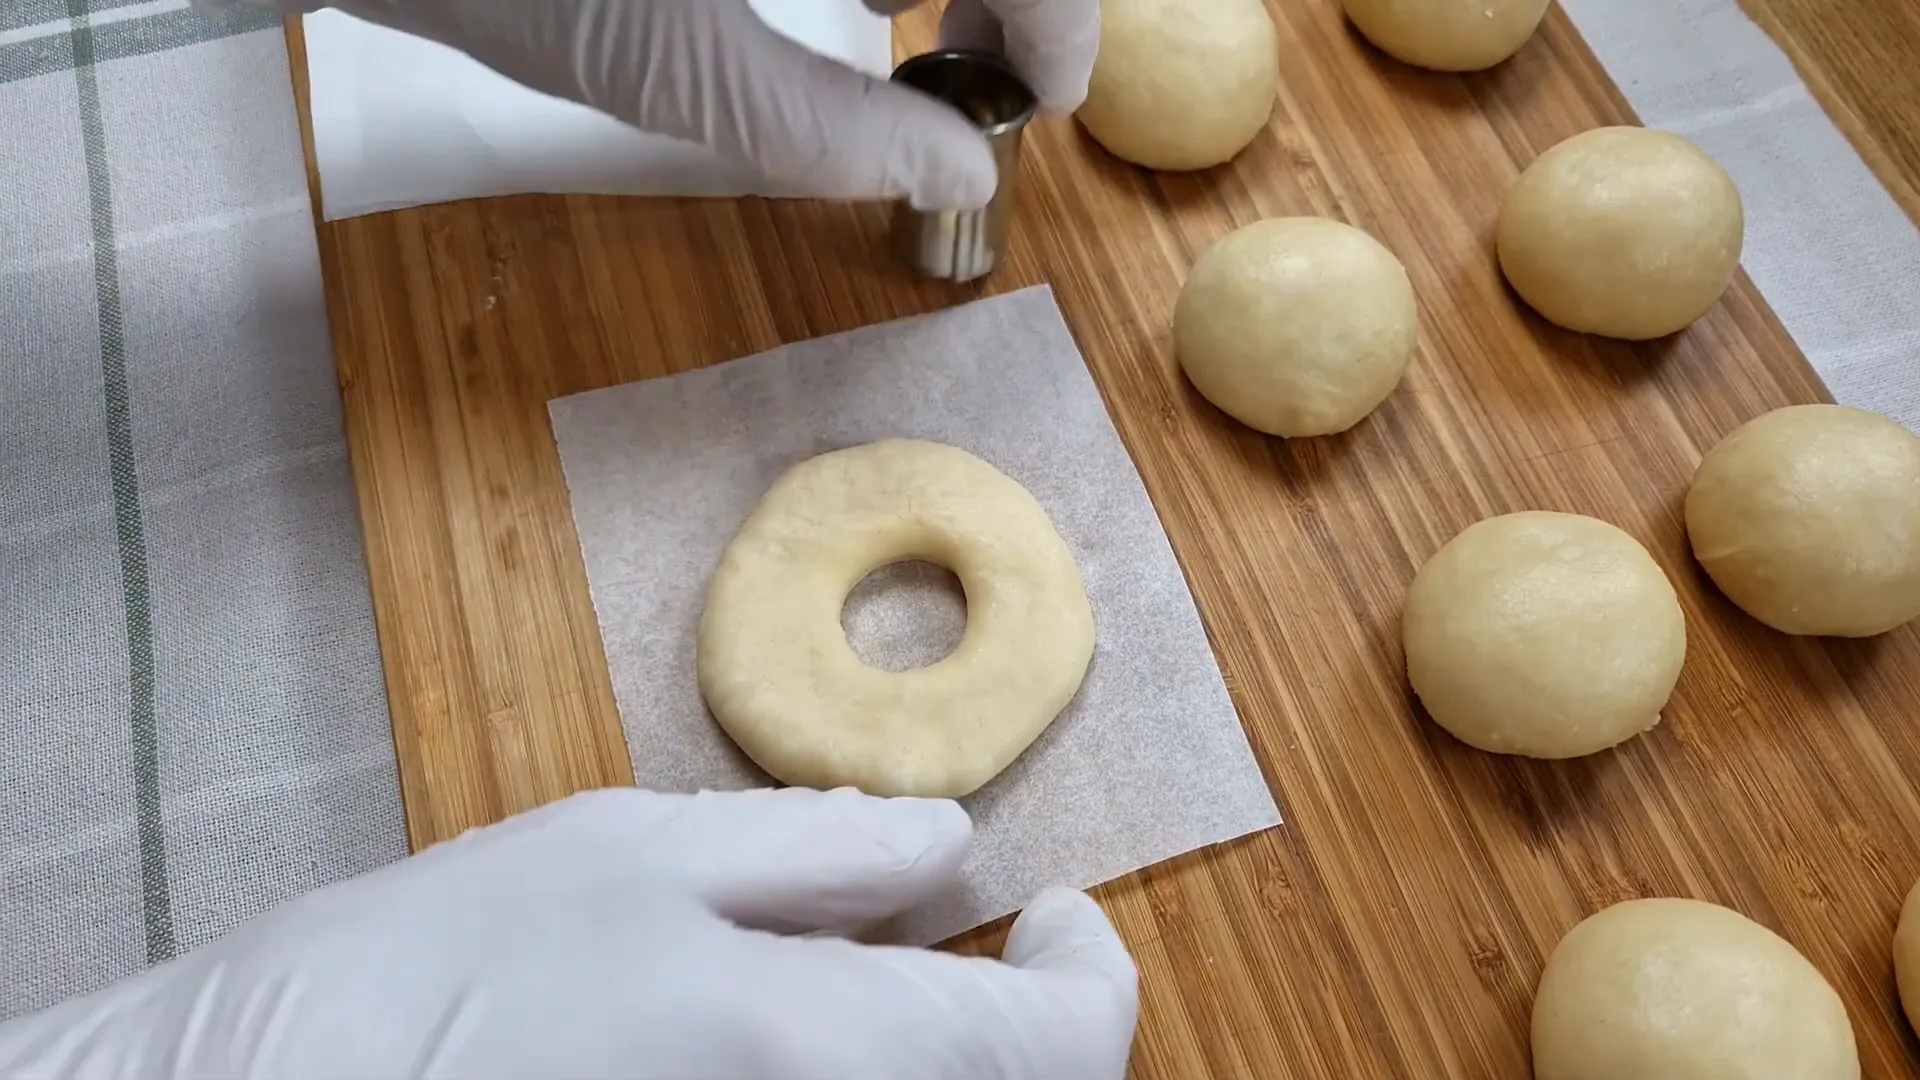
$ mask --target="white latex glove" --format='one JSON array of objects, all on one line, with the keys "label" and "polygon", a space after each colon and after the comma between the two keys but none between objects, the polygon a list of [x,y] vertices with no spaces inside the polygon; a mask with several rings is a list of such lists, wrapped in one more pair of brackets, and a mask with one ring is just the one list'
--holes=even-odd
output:
[{"label": "white latex glove", "polygon": [[1015,923],[1002,961],[766,931],[842,930],[904,910],[953,879],[970,841],[971,824],[956,803],[794,789],[682,797],[611,788],[574,797],[465,835],[386,868],[297,899],[180,958],[87,997],[0,1025],[0,1074],[9,1077],[231,1078],[392,1080],[403,1077],[730,1080],[1013,1078],[1119,1080],[1125,1070],[1137,1013],[1136,969],[1111,926],[1089,897],[1067,889],[1043,892]]},{"label": "white latex glove", "polygon": [[[986,204],[998,184],[995,164],[986,141],[958,111],[908,88],[872,77],[810,51],[771,30],[744,0],[251,0],[284,10],[310,11],[327,6],[458,49],[509,78],[542,92],[592,106],[642,130],[692,140],[822,198],[907,197],[916,207],[967,209]],[[942,45],[987,48],[1005,54],[1050,112],[1073,111],[1085,97],[1098,44],[1099,0],[950,0],[942,18]],[[919,5],[923,0],[864,0],[878,14],[894,15]],[[234,0],[194,0],[204,7],[224,7]]]}]

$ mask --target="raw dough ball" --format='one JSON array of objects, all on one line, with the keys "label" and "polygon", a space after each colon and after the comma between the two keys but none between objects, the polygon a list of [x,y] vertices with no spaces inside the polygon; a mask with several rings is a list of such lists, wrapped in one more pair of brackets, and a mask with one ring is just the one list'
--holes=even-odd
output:
[{"label": "raw dough ball", "polygon": [[1483,750],[1549,759],[1577,757],[1607,749],[1654,726],[1679,677],[1685,653],[1685,621],[1674,589],[1644,547],[1622,530],[1591,517],[1534,510],[1478,521],[1447,542],[1417,573],[1405,603],[1403,633],[1410,683],[1433,719],[1461,741]]},{"label": "raw dough ball", "polygon": [[1483,70],[1510,58],[1532,37],[1547,8],[1549,0],[1343,0],[1346,13],[1357,29],[1375,46],[1404,63],[1438,71],[1458,72]]},{"label": "raw dough ball", "polygon": [[1709,451],[1697,469],[1685,503],[1686,524],[1694,555],[1724,594],[1754,618],[1787,634],[1863,637],[1881,634],[1920,616],[1920,439],[1894,420],[1863,410],[1831,404],[1780,408],[1744,423]]},{"label": "raw dough ball", "polygon": [[1407,273],[1393,254],[1366,232],[1327,218],[1273,218],[1234,230],[1208,248],[1196,262],[1178,299],[1174,319],[1175,344],[1183,371],[1203,396],[1240,422],[1265,433],[1293,438],[1345,432],[1373,411],[1396,387],[1408,366],[1417,334],[1417,308]]},{"label": "raw dough ball", "polygon": [[[1093,614],[1070,550],[1034,497],[1016,481],[964,450],[933,442],[895,439],[822,454],[794,466],[774,483],[728,545],[709,584],[696,645],[699,690],[722,729],[766,772],[787,784],[825,789],[851,785],[873,795],[957,798],[971,793],[1004,769],[1050,724],[1078,692],[1094,648]],[[846,639],[840,616],[851,589],[878,566],[916,559],[947,567],[960,581],[968,601],[967,623],[958,648],[936,664],[908,671],[885,671],[862,663]]]},{"label": "raw dough ball", "polygon": [[1821,973],[1782,937],[1740,914],[1717,905],[1687,899],[1643,899],[1614,904],[1576,925],[1556,946],[1541,977],[1532,1012],[1534,1080],[1858,1080],[1860,1070],[1854,1035],[1843,1002]]},{"label": "raw dough ball", "polygon": [[1515,291],[1544,318],[1569,330],[1631,340],[1654,339],[1680,331],[1711,309],[1733,278],[1742,252],[1744,222],[1741,198],[1726,170],[1686,140],[1665,132],[1635,127],[1603,127],[1570,137],[1538,157],[1517,179],[1505,199],[1497,223],[1497,249],[1502,270]]},{"label": "raw dough ball", "polygon": [[1100,42],[1086,100],[1076,114],[1088,133],[1115,156],[1146,168],[1169,171],[1206,169],[1234,158],[1267,125],[1278,94],[1278,33],[1262,0],[1101,0]]},{"label": "raw dough ball", "polygon": [[1899,997],[1910,1026],[1920,1033],[1920,883],[1916,883],[1907,895],[1899,917],[1892,946],[1892,951]]}]

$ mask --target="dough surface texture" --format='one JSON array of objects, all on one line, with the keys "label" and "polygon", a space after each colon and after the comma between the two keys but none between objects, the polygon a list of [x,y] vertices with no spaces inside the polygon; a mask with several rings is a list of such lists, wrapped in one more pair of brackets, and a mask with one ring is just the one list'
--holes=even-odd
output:
[{"label": "dough surface texture", "polygon": [[1436,71],[1459,72],[1485,70],[1511,57],[1533,36],[1547,8],[1549,0],[1344,0],[1345,13],[1357,29],[1375,46],[1404,63]]},{"label": "dough surface texture", "polygon": [[1099,48],[1086,99],[1075,115],[1089,134],[1116,157],[1155,171],[1188,171],[1209,168],[1230,161],[1266,127],[1277,99],[1279,83],[1278,34],[1262,0],[1102,0]]},{"label": "dough surface texture", "polygon": [[1920,883],[1916,883],[1906,896],[1898,920],[1892,946],[1892,952],[1899,998],[1909,1025],[1920,1033]]},{"label": "dough surface texture", "polygon": [[1497,258],[1508,281],[1525,302],[1547,320],[1572,331],[1630,340],[1648,340],[1679,332],[1710,310],[1733,279],[1743,247],[1744,215],[1740,195],[1724,168],[1689,142],[1666,132],[1635,127],[1603,127],[1578,134],[1550,148],[1524,170],[1504,199],[1496,229]]},{"label": "dough surface texture", "polygon": [[1177,301],[1173,324],[1176,348],[1183,372],[1204,397],[1241,423],[1272,436],[1305,437],[1340,433],[1360,422],[1391,394],[1408,368],[1418,333],[1417,303],[1407,274],[1394,254],[1363,230],[1322,217],[1281,217],[1245,225],[1214,242],[1196,261]]},{"label": "dough surface texture", "polygon": [[1670,582],[1646,550],[1626,532],[1592,517],[1531,510],[1484,519],[1457,534],[1418,571],[1408,593],[1403,618],[1403,637],[1410,683],[1433,720],[1463,742],[1485,751],[1546,759],[1572,758],[1605,750],[1655,726],[1680,674],[1685,654],[1685,619]]},{"label": "dough surface texture", "polygon": [[1693,900],[1660,898],[1625,901],[1602,910],[1575,926],[1556,946],[1543,971],[1532,1011],[1532,1051],[1535,1080],[1854,1080],[1861,1074],[1854,1034],[1842,1000],[1820,972],[1788,942],[1761,925],[1725,907]]},{"label": "dough surface texture", "polygon": [[[1019,483],[967,451],[926,440],[889,439],[823,454],[794,465],[770,487],[724,552],[709,584],[698,635],[697,678],[702,695],[723,731],[768,774],[789,785],[829,789],[850,785],[877,796],[961,797],[976,790],[1013,762],[1078,693],[1094,650],[1094,616],[1071,552],[1036,499]],[[967,595],[967,624],[954,652],[930,666],[898,673],[867,666],[854,654],[841,625],[842,606],[855,585],[882,564],[919,559],[951,569]]]},{"label": "dough surface texture", "polygon": [[1708,452],[1697,469],[1686,498],[1685,517],[1692,552],[1723,594],[1757,620],[1790,635],[1874,637],[1920,616],[1920,440],[1896,421],[1865,410],[1833,405],[1802,405],[1776,409],[1741,425]]}]

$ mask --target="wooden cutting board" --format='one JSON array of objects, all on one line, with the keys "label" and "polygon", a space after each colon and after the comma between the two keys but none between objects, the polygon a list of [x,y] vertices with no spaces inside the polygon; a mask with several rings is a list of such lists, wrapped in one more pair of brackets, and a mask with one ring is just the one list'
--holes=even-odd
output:
[{"label": "wooden cutting board", "polygon": [[[1637,347],[1564,334],[1526,313],[1502,285],[1488,240],[1501,195],[1523,164],[1564,136],[1633,118],[1558,9],[1523,53],[1497,71],[1463,78],[1413,72],[1357,43],[1332,0],[1269,0],[1283,38],[1284,95],[1268,132],[1230,166],[1197,176],[1153,176],[1113,161],[1062,120],[1033,129],[1013,260],[982,290],[912,281],[887,254],[877,206],[525,197],[433,207],[323,226],[322,249],[410,823],[417,846],[579,788],[632,781],[544,408],[550,397],[677,371],[1043,281],[1051,283],[1173,540],[1246,727],[1286,817],[1282,828],[1157,867],[1097,891],[1141,964],[1143,1008],[1133,1074],[1140,1077],[1526,1077],[1533,983],[1557,937],[1588,912],[1628,896],[1687,895],[1731,905],[1788,936],[1837,985],[1852,1010],[1867,1076],[1915,1075],[1916,1044],[1899,1015],[1887,949],[1901,897],[1920,872],[1920,637],[1910,628],[1864,643],[1792,640],[1756,625],[1718,595],[1689,558],[1677,506],[1696,461],[1727,430],[1775,405],[1823,400],[1817,379],[1744,277],[1710,316],[1676,340]],[[1563,764],[1523,762],[1473,752],[1442,734],[1409,701],[1397,638],[1401,597],[1417,566],[1454,532],[1484,516],[1529,507],[1593,514],[1646,542],[1678,586],[1689,624],[1688,664],[1664,724],[1617,751]],[[1368,228],[1404,260],[1424,306],[1421,347],[1405,384],[1373,418],[1343,437],[1283,443],[1237,428],[1178,376],[1167,333],[1176,292],[1196,253],[1233,227],[1275,214],[1326,214]],[[902,23],[904,52],[932,43],[931,14]],[[957,943],[964,950],[995,948],[997,928]]]}]

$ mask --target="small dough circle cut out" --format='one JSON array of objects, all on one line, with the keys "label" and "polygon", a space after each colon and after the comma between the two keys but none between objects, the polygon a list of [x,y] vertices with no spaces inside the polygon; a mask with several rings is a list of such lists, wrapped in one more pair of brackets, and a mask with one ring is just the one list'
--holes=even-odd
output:
[{"label": "small dough circle cut out", "polygon": [[1420,568],[1409,590],[1403,616],[1403,638],[1409,681],[1431,718],[1461,741],[1484,751],[1544,759],[1573,758],[1605,750],[1655,726],[1680,674],[1686,649],[1684,616],[1674,588],[1641,543],[1611,524],[1581,515],[1532,510],[1485,519],[1461,531]]},{"label": "small dough circle cut out", "polygon": [[1548,7],[1548,0],[1343,0],[1344,9],[1351,22],[1372,44],[1403,63],[1432,70],[1450,72],[1480,71],[1501,63],[1519,51],[1534,34]]},{"label": "small dough circle cut out", "polygon": [[1920,439],[1893,419],[1852,407],[1816,404],[1778,408],[1746,422],[1713,447],[1698,466],[1685,500],[1685,519],[1692,552],[1722,593],[1751,616],[1778,631],[1792,635],[1873,637],[1920,617]]},{"label": "small dough circle cut out", "polygon": [[[786,784],[824,789],[848,786],[879,796],[962,797],[994,778],[1034,741],[1078,693],[1095,648],[1093,613],[1072,553],[1037,500],[1018,482],[964,449],[925,440],[890,439],[821,454],[793,466],[770,487],[725,550],[710,581],[698,634],[698,688],[723,731],[766,772]],[[870,667],[855,655],[840,624],[844,602],[855,585],[879,566],[913,559],[950,569],[963,585],[968,607],[966,628],[955,651],[929,667],[897,672]]]},{"label": "small dough circle cut out", "polygon": [[1617,125],[1586,131],[1553,146],[1526,167],[1505,196],[1496,226],[1497,258],[1510,285],[1540,316],[1567,330],[1626,340],[1650,340],[1679,332],[1712,309],[1737,271],[1743,244],[1744,214],[1740,195],[1726,170],[1686,139],[1663,131]]},{"label": "small dough circle cut out", "polygon": [[1088,134],[1118,158],[1155,171],[1193,171],[1219,166],[1237,156],[1268,125],[1279,91],[1279,46],[1277,30],[1262,0],[1101,0],[1099,46],[1085,101],[1075,115]]},{"label": "small dough circle cut out", "polygon": [[1818,969],[1784,938],[1740,913],[1718,905],[1689,899],[1658,898],[1625,901],[1605,908],[1576,925],[1556,945],[1541,976],[1532,1010],[1531,1037],[1535,1080],[1858,1080],[1861,1073],[1854,1034],[1843,1001]]}]

